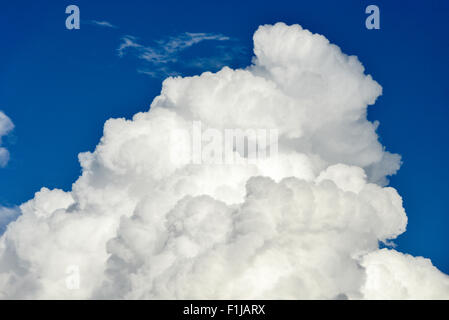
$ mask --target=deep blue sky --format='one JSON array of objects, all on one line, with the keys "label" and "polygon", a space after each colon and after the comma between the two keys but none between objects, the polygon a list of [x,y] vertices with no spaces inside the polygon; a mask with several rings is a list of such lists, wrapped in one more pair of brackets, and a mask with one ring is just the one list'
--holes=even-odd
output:
[{"label": "deep blue sky", "polygon": [[[224,62],[233,67],[242,67],[250,64],[253,33],[259,25],[281,21],[291,24],[297,23],[314,32],[323,34],[346,53],[358,56],[370,74],[383,86],[383,95],[369,111],[369,119],[380,121],[379,135],[389,151],[402,154],[404,163],[398,174],[391,179],[391,185],[401,193],[409,220],[408,229],[396,242],[400,251],[431,258],[434,264],[444,272],[449,273],[449,171],[448,167],[449,109],[449,1],[349,1],[300,1],[133,1],[67,1],[3,1],[0,5],[0,29],[2,33],[0,56],[0,107],[12,120],[17,128],[4,141],[12,156],[8,166],[0,170],[0,205],[13,206],[28,200],[43,186],[68,190],[80,173],[77,154],[94,148],[102,134],[103,122],[112,117],[131,117],[135,112],[147,110],[151,101],[160,91],[162,80],[137,72],[144,62],[129,55],[119,58],[116,51],[123,35],[134,35],[145,45],[187,32],[203,32],[226,35],[233,39],[224,50],[231,58]],[[381,12],[381,30],[365,29],[365,9],[368,4],[377,4]],[[78,5],[81,12],[81,30],[65,29],[65,7],[70,4]],[[186,57],[214,55],[220,60],[220,54],[212,48],[222,43],[204,42],[185,51]],[[211,69],[204,67],[185,67],[178,65],[176,71],[184,76]],[[119,27],[114,29],[90,25],[89,20],[107,21]]]}]

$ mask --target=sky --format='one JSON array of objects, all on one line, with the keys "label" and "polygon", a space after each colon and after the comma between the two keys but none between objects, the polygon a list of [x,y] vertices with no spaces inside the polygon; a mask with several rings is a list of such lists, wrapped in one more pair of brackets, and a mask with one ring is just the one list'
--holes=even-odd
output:
[{"label": "sky", "polygon": [[[0,109],[14,122],[14,129],[2,139],[2,147],[9,149],[10,159],[5,168],[0,168],[0,206],[13,207],[32,198],[41,187],[60,188],[67,191],[81,173],[77,153],[93,150],[102,136],[103,124],[109,118],[131,118],[136,112],[147,111],[153,98],[159,94],[162,80],[169,75],[189,76],[206,71],[217,71],[225,65],[235,68],[248,66],[252,58],[252,35],[259,25],[282,21],[288,24],[300,24],[305,28],[324,35],[348,54],[357,55],[367,71],[383,88],[383,94],[369,110],[368,119],[380,121],[378,131],[381,143],[402,156],[403,166],[390,180],[390,185],[397,189],[403,199],[408,218],[407,231],[394,241],[399,251],[430,258],[435,266],[449,274],[449,201],[449,170],[447,164],[449,130],[448,91],[449,20],[449,3],[445,1],[293,1],[197,1],[181,2],[125,1],[90,1],[47,2],[25,1],[2,2],[0,13],[0,26],[3,36],[0,54]],[[65,25],[65,7],[75,3],[80,9],[82,27],[78,30],[66,30]],[[381,18],[380,30],[365,29],[365,7],[370,4],[379,5]]]}]

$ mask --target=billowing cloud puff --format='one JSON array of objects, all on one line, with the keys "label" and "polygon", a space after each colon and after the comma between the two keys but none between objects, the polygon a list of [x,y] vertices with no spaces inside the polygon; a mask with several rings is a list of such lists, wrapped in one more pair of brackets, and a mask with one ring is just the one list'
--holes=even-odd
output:
[{"label": "billowing cloud puff", "polygon": [[9,133],[14,127],[13,123],[12,122],[9,117],[5,115],[1,110],[0,113],[0,167],[5,167],[9,160],[9,153],[7,149],[3,147],[1,147],[2,143],[2,137]]},{"label": "billowing cloud puff", "polygon": [[20,210],[17,209],[19,208],[14,207],[12,208],[0,206],[0,236],[5,230],[7,225],[16,218],[20,214]]},{"label": "billowing cloud puff", "polygon": [[[95,151],[79,154],[82,173],[70,192],[43,188],[35,197],[20,207],[22,215],[10,225],[0,240],[0,298],[89,298],[202,299],[215,298],[250,299],[273,298],[279,299],[449,298],[449,279],[426,259],[413,257],[388,249],[379,250],[379,241],[387,243],[405,231],[407,220],[401,198],[395,189],[386,186],[387,176],[395,173],[400,165],[400,157],[387,151],[379,142],[376,130],[378,124],[369,122],[366,117],[367,109],[381,93],[381,86],[368,75],[356,57],[347,55],[321,35],[313,34],[297,25],[289,26],[281,23],[259,27],[254,36],[254,63],[246,69],[234,70],[226,67],[216,73],[207,72],[195,77],[165,79],[160,95],[154,99],[148,112],[136,114],[132,120],[112,119],[106,122],[103,136]],[[202,151],[213,149],[222,142],[216,134],[231,129],[247,130],[256,129],[276,130],[276,139],[268,139],[256,147],[270,155],[253,162],[248,160],[250,154],[231,147],[231,155],[235,162],[194,162],[196,123],[209,133],[202,136],[208,143]]]},{"label": "billowing cloud puff", "polygon": [[449,276],[444,275],[436,268],[435,268],[429,260],[422,257],[413,257],[407,254],[402,254],[394,250],[381,249],[370,253],[363,257],[362,266],[366,268],[367,279],[362,288],[364,298],[372,299],[448,299]]}]

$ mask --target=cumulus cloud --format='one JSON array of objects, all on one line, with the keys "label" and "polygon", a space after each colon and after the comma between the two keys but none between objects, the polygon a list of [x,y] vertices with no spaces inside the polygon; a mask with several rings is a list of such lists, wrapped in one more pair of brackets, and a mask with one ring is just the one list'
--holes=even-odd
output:
[{"label": "cumulus cloud", "polygon": [[8,116],[6,116],[1,110],[0,113],[0,167],[5,167],[9,160],[9,152],[6,148],[2,147],[1,148],[2,142],[2,137],[8,134],[14,127],[14,125]]},{"label": "cumulus cloud", "polygon": [[[212,298],[253,299],[274,298],[278,299],[449,298],[448,276],[440,272],[427,259],[408,256],[391,249],[379,249],[379,242],[390,242],[406,230],[407,219],[398,191],[385,185],[388,175],[394,174],[400,165],[400,157],[387,151],[379,142],[376,130],[378,124],[366,119],[367,107],[373,104],[382,91],[355,56],[348,56],[324,37],[301,28],[278,23],[259,27],[254,36],[254,57],[252,66],[235,70],[226,67],[215,73],[206,72],[198,76],[169,78],[164,81],[161,94],[153,100],[149,111],[136,114],[132,120],[111,119],[106,122],[102,139],[94,151],[79,154],[82,174],[69,191],[42,189],[31,200],[20,206],[21,213],[0,239],[0,298],[86,298],[205,299]],[[214,163],[195,164],[188,160],[193,148],[194,120],[216,130],[260,128],[278,130],[276,153],[253,163],[241,162],[226,165]],[[79,277],[79,286],[68,286],[68,278]],[[245,160],[246,154],[232,149],[236,159]],[[272,150],[275,146],[271,140],[259,147]],[[131,38],[125,46],[140,48]]]},{"label": "cumulus cloud", "polygon": [[[121,42],[117,50],[119,57],[122,57],[130,53],[145,63],[138,70],[138,72],[154,77],[169,76],[175,76],[179,74],[176,70],[177,63],[180,59],[180,54],[187,49],[195,45],[205,41],[229,41],[233,39],[221,34],[207,33],[194,33],[186,32],[179,35],[170,37],[156,41],[153,45],[142,45],[136,37],[129,35],[122,37]],[[231,61],[231,58],[243,50],[241,46],[236,45],[230,46],[216,45],[217,52],[214,56],[191,58],[184,58],[181,64],[185,67],[215,68],[224,66],[224,63]]]}]

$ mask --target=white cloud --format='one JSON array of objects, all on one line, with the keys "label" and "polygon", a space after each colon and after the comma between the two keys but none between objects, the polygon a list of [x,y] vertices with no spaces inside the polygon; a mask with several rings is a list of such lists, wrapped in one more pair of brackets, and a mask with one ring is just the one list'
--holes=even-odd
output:
[{"label": "white cloud", "polygon": [[0,113],[0,167],[5,167],[9,160],[9,153],[7,149],[3,147],[1,147],[2,143],[2,137],[8,134],[14,127],[14,125],[8,116],[6,116],[1,110]]},{"label": "white cloud", "polygon": [[432,265],[431,260],[420,257],[415,257],[392,250],[382,249],[368,254],[362,259],[362,264],[366,269],[367,278],[362,288],[362,292],[367,299],[449,299],[449,277],[445,275]]},{"label": "white cloud", "polygon": [[129,48],[141,48],[142,46],[135,41],[137,41],[136,37],[135,37],[128,35],[123,37],[122,38],[122,42],[117,50],[119,56],[122,57],[125,53],[125,51]]},{"label": "white cloud", "polygon": [[103,21],[91,20],[90,22],[95,25],[103,27],[112,28],[117,29],[118,27],[114,25],[107,21]]},{"label": "white cloud", "polygon": [[6,227],[10,222],[14,220],[19,216],[20,212],[19,208],[15,207],[10,208],[6,207],[0,206],[0,236],[5,231]]},{"label": "white cloud", "polygon": [[198,33],[191,33],[187,32],[176,37],[171,37],[167,40],[159,41],[160,46],[162,47],[165,52],[169,53],[173,53],[182,50],[200,42],[210,40],[225,41],[231,39],[228,37],[220,34]]},{"label": "white cloud", "polygon": [[[122,37],[122,41],[117,51],[119,56],[122,57],[131,50],[134,55],[139,59],[143,60],[147,65],[139,69],[139,72],[155,77],[166,76],[172,76],[177,73],[171,65],[177,62],[179,58],[179,54],[183,51],[203,41],[225,41],[232,40],[228,37],[220,34],[204,33],[191,33],[187,32],[177,36],[157,41],[151,46],[146,46],[139,43],[137,38],[129,35]],[[183,65],[207,67],[219,65],[223,67],[223,63],[230,61],[229,52],[227,55],[225,50],[221,50],[224,51],[218,56],[198,59],[188,62],[183,60]]]},{"label": "white cloud", "polygon": [[[366,109],[381,93],[381,86],[368,75],[356,57],[346,55],[321,35],[313,34],[297,25],[277,24],[273,26],[261,26],[254,35],[254,63],[246,69],[234,70],[226,67],[216,73],[205,72],[201,76],[168,78],[164,81],[161,94],[153,100],[150,111],[136,114],[132,120],[111,119],[106,122],[103,136],[95,151],[79,154],[82,173],[70,192],[43,189],[21,207],[22,214],[0,238],[0,298],[247,298],[325,299],[344,298],[449,298],[448,277],[434,268],[428,260],[411,257],[389,249],[379,250],[378,241],[391,241],[405,231],[407,221],[401,198],[395,189],[381,186],[387,176],[395,173],[400,164],[400,157],[385,151],[376,134],[377,125],[366,120]],[[192,165],[185,161],[192,120],[200,120],[206,126],[219,129],[234,128],[275,128],[280,132],[278,156],[249,165]],[[71,291],[66,287],[67,267],[77,265],[80,271],[80,289]],[[171,139],[174,132],[186,134]],[[126,46],[134,46],[133,38]]]}]

